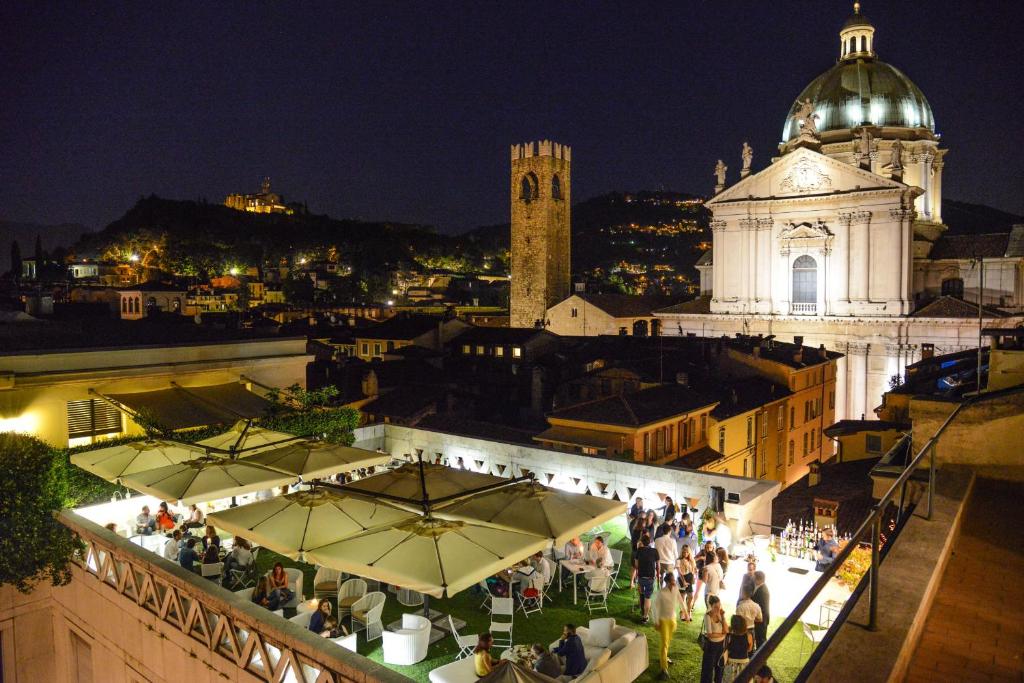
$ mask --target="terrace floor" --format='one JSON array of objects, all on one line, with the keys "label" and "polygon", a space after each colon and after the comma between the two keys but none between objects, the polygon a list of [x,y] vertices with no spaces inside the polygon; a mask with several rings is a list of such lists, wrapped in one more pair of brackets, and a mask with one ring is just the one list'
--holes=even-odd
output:
[{"label": "terrace floor", "polygon": [[[546,646],[560,635],[562,624],[569,622],[585,626],[591,617],[584,603],[573,606],[571,589],[559,593],[555,588],[551,602],[545,601],[543,613],[524,617],[517,611],[512,639],[518,644],[542,643]],[[616,590],[609,596],[607,616],[603,611],[594,614],[594,618],[613,616],[618,624],[632,627],[645,634],[648,640],[651,666],[638,682],[654,681],[659,672],[658,659],[659,636],[653,627],[639,624],[639,616],[634,610],[635,595],[628,587],[628,571],[624,565]],[[693,622],[679,622],[670,650],[670,656],[674,661],[671,670],[671,681],[700,681],[701,652],[696,642],[704,612],[703,605],[696,605]],[[467,621],[467,626],[459,631],[464,635],[479,633],[488,629],[489,615],[480,609],[481,597],[470,589],[449,599],[431,600],[430,607]],[[779,682],[792,681],[812,650],[803,634],[796,628],[771,658],[770,664]],[[393,669],[417,681],[428,683],[428,671],[453,661],[457,650],[452,639],[448,637],[429,647],[427,659],[413,666],[388,665]],[[260,553],[260,564],[269,569],[275,561],[304,569],[306,587],[312,586],[314,568],[282,558],[271,552]],[[389,593],[382,620],[385,625],[399,618],[403,612],[414,612],[418,609],[399,605],[393,594]],[[380,638],[368,643],[360,635],[357,652],[383,664]],[[628,562],[629,546],[624,527],[605,525],[612,533],[610,545],[623,550]],[[739,586],[734,580],[722,596],[727,614],[732,614]],[[781,622],[784,614],[780,613],[772,619],[776,624]],[[307,587],[307,598],[312,589]]]},{"label": "terrace floor", "polygon": [[911,683],[942,680],[973,682],[1004,681],[1024,681],[1024,622],[1015,611],[1024,601],[1024,528],[1021,524],[1020,483],[979,478],[964,511],[960,533],[927,618],[925,628],[912,659],[906,680]]}]

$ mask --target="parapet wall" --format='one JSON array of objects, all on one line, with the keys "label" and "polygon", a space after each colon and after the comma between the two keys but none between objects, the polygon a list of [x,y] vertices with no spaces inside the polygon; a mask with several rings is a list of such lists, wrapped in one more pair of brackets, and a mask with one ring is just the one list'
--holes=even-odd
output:
[{"label": "parapet wall", "polygon": [[547,140],[535,142],[528,142],[511,146],[511,158],[513,161],[537,156],[544,156],[553,157],[567,162],[571,161],[571,149],[568,145],[564,145]]}]

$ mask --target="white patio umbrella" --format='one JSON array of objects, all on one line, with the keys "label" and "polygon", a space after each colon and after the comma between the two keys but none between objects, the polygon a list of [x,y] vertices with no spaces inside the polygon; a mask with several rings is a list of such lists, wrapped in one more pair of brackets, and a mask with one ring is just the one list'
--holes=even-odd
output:
[{"label": "white patio umbrella", "polygon": [[209,523],[230,533],[241,536],[295,560],[303,560],[307,549],[328,545],[376,527],[407,521],[419,515],[386,504],[345,495],[321,488],[306,491],[301,491],[246,505],[210,513],[207,517]]},{"label": "white patio umbrella", "polygon": [[228,452],[233,451],[241,455],[248,455],[271,449],[277,448],[300,439],[300,437],[287,433],[270,430],[250,423],[246,420],[240,420],[233,425],[231,429],[221,434],[196,442],[197,445]]},{"label": "white patio umbrella", "polygon": [[427,497],[433,501],[460,494],[491,485],[499,484],[508,480],[500,477],[428,463],[422,463],[422,483],[419,464],[406,463],[396,469],[378,474],[347,484],[346,489],[371,495],[379,494],[406,499],[415,504],[423,499],[425,485]]},{"label": "white patio umbrella", "polygon": [[626,512],[626,503],[584,494],[573,493],[547,487],[535,482],[521,482],[461,499],[434,509],[434,515],[447,519],[481,522],[552,539],[560,545],[570,539]]},{"label": "white patio umbrella", "polygon": [[439,598],[453,595],[502,570],[546,548],[551,540],[534,535],[502,529],[478,523],[438,519],[428,516],[364,532],[341,541],[306,551],[307,561],[335,569],[367,577]]},{"label": "white patio umbrella", "polygon": [[279,472],[256,463],[213,456],[205,456],[196,459],[122,476],[121,483],[128,487],[164,500],[179,500],[183,505],[225,498],[292,483],[296,480],[296,476]]},{"label": "white patio umbrella", "polygon": [[191,445],[168,440],[152,439],[122,444],[74,454],[70,459],[71,463],[89,472],[109,481],[116,481],[125,476],[169,465],[174,465],[206,455],[204,450]]},{"label": "white patio umbrella", "polygon": [[258,464],[308,480],[327,477],[338,473],[385,463],[391,459],[390,455],[364,449],[317,441],[302,440],[270,450],[263,450],[252,455],[241,454],[237,462]]}]

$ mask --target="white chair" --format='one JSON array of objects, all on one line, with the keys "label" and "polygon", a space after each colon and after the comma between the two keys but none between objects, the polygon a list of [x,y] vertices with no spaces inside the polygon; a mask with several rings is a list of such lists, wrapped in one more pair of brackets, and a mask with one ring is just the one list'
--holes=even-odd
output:
[{"label": "white chair", "polygon": [[478,581],[478,587],[480,587],[484,594],[484,598],[480,606],[480,609],[485,609],[489,611],[491,610],[491,605],[492,601],[495,596],[490,592],[490,588],[485,580]]},{"label": "white chair", "polygon": [[367,633],[367,641],[373,640],[380,637],[383,631],[383,626],[381,620],[386,597],[383,592],[376,591],[368,593],[352,605],[351,612],[351,617],[353,628],[353,632],[365,629]]},{"label": "white chair", "polygon": [[219,577],[223,571],[223,565],[222,561],[217,563],[206,563],[199,565],[201,576],[208,578]]},{"label": "white chair", "polygon": [[479,638],[479,634],[475,634],[464,636],[460,635],[456,629],[452,615],[450,613],[448,617],[450,629],[459,649],[456,659],[465,657],[472,653],[476,646]]},{"label": "white chair", "polygon": [[411,665],[419,662],[426,658],[432,624],[423,616],[412,614],[402,614],[402,628],[395,631],[384,631],[382,635],[383,660],[386,664]]},{"label": "white chair", "polygon": [[603,572],[596,572],[588,575],[587,579],[586,602],[589,612],[601,609],[608,611],[607,602],[607,596],[610,589],[611,581],[611,577]]},{"label": "white chair", "polygon": [[[494,637],[494,645],[500,647],[511,647],[513,643],[512,640],[512,634],[515,608],[513,598],[492,597],[491,620],[489,630]],[[508,616],[508,621],[502,620],[495,621],[494,616]]]},{"label": "white chair", "polygon": [[303,612],[297,614],[293,617],[288,620],[308,630],[311,619],[313,612]]},{"label": "white chair", "polygon": [[259,548],[252,548],[252,556],[249,564],[230,569],[227,578],[227,587],[231,590],[251,586],[255,586],[258,580],[257,559]]},{"label": "white chair", "polygon": [[[279,605],[282,609],[296,608],[299,602],[304,599],[303,590],[303,575],[302,571],[296,568],[283,568],[288,578],[288,588],[292,595],[290,600]],[[272,570],[267,573],[268,578],[272,572]]]},{"label": "white chair", "polygon": [[353,604],[367,594],[368,589],[367,584],[363,579],[355,578],[346,580],[338,589],[337,594],[337,617],[339,621],[346,615],[351,613]]},{"label": "white chair", "polygon": [[334,597],[338,594],[339,584],[340,572],[326,567],[318,566],[314,579],[313,594],[313,598],[318,599],[328,597]]},{"label": "white chair", "polygon": [[519,608],[527,618],[530,613],[542,612],[545,586],[544,576],[539,569],[530,578],[530,585],[518,595],[519,604]]},{"label": "white chair", "polygon": [[357,637],[355,633],[351,633],[351,634],[331,640],[340,646],[352,652],[357,652]]},{"label": "white chair", "polygon": [[811,644],[811,653],[815,649],[818,643],[820,643],[827,633],[828,629],[818,627],[805,621],[801,621],[803,632],[806,639],[801,639],[801,645],[798,660],[803,661],[803,654],[806,642],[809,640]]},{"label": "white chair", "polygon": [[615,548],[611,548],[610,551],[614,566],[612,571],[611,585],[613,589],[617,584],[618,579],[622,564],[623,556],[623,551]]}]

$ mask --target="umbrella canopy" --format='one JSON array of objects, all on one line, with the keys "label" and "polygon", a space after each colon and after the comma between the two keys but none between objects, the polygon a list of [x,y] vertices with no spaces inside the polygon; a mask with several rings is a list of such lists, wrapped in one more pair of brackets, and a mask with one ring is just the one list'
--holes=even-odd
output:
[{"label": "umbrella canopy", "polygon": [[[500,477],[423,462],[423,479],[428,497],[433,500],[462,493],[493,484],[498,484],[507,480]],[[359,480],[346,485],[346,489],[371,495],[378,493],[404,498],[412,502],[419,502],[423,496],[419,464],[406,463],[396,469]]]},{"label": "umbrella canopy", "polygon": [[549,538],[560,544],[602,523],[625,513],[625,503],[584,494],[573,493],[547,487],[535,482],[523,482],[461,499],[435,510],[436,515],[443,518],[467,521],[476,521]]},{"label": "umbrella canopy", "polygon": [[239,458],[239,462],[257,464],[296,476],[300,476],[306,480],[327,477],[338,473],[385,463],[391,459],[390,455],[362,449],[325,442],[302,440],[270,450],[266,450]]},{"label": "umbrella canopy", "polygon": [[372,528],[406,521],[418,515],[386,505],[317,488],[309,491],[301,491],[246,505],[209,514],[207,518],[210,524],[265,546],[294,560],[303,560],[306,550],[334,543]]},{"label": "umbrella canopy", "polygon": [[275,431],[252,425],[243,419],[234,424],[231,429],[221,434],[196,442],[197,445],[225,451],[234,450],[244,455],[253,454],[261,451],[280,447],[284,443],[289,443],[298,439],[295,435]]},{"label": "umbrella canopy", "polygon": [[509,661],[506,665],[495,667],[490,674],[477,679],[477,683],[551,683],[556,680],[550,677],[522,666],[514,661]]},{"label": "umbrella canopy", "polygon": [[109,481],[116,481],[125,476],[166,466],[174,465],[203,456],[205,452],[200,448],[168,440],[144,440],[75,454],[70,457],[71,463],[89,472]]},{"label": "umbrella canopy", "polygon": [[307,561],[410,589],[439,598],[456,594],[495,573],[546,548],[550,541],[545,538],[470,522],[437,519],[432,517],[419,517],[388,527],[367,531],[341,541],[310,550],[306,554]]},{"label": "umbrella canopy", "polygon": [[272,470],[255,463],[210,456],[198,458],[121,477],[121,483],[128,487],[164,500],[178,500],[185,504],[197,503],[239,495],[295,482],[295,476]]}]

